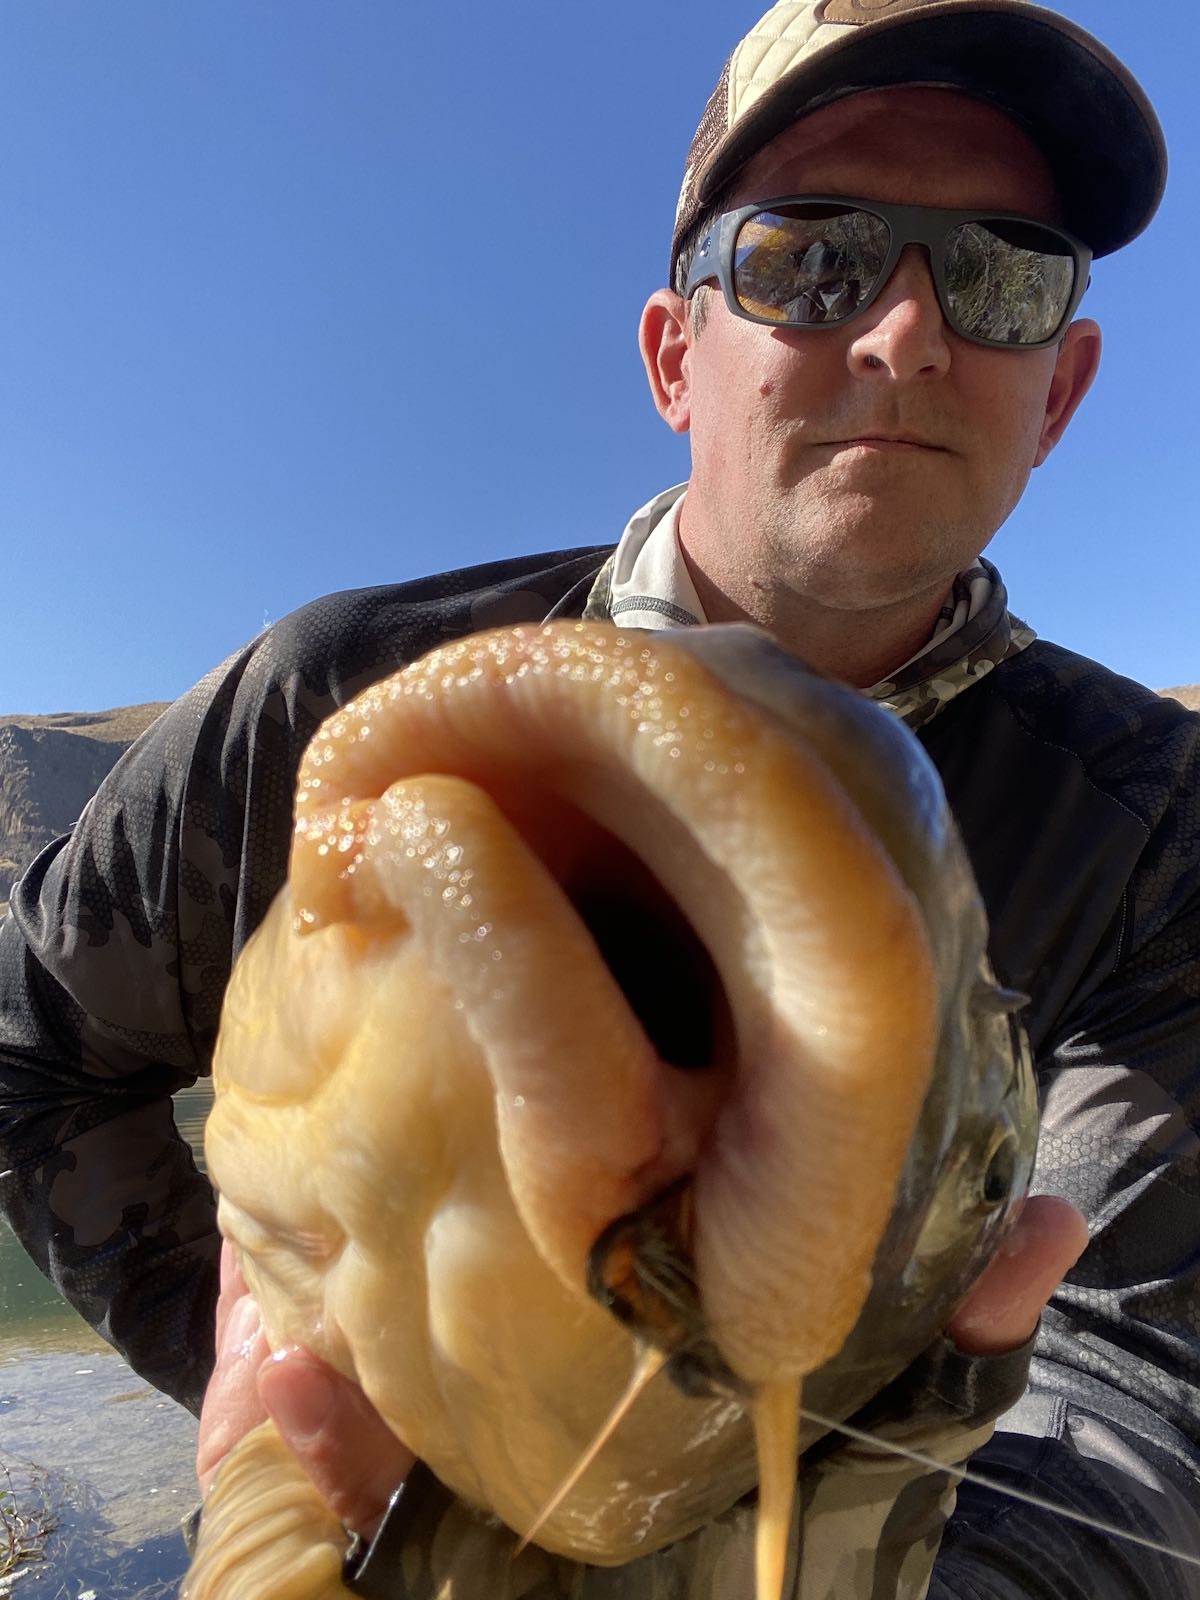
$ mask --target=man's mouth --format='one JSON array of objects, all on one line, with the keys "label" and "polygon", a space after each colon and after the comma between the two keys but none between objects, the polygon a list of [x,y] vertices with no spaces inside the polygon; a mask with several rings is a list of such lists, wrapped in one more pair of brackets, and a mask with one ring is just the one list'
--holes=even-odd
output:
[{"label": "man's mouth", "polygon": [[918,435],[905,433],[872,432],[828,442],[830,448],[841,449],[861,448],[875,451],[900,453],[918,451],[944,452],[946,447]]}]

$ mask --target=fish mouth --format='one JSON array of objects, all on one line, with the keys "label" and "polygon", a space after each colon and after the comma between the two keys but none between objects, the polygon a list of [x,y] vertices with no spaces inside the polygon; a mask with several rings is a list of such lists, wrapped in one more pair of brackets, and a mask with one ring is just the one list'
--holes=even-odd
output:
[{"label": "fish mouth", "polygon": [[[535,1246],[562,1281],[583,1292],[589,1257],[601,1233],[686,1174],[693,1175],[697,1280],[707,1319],[725,1363],[748,1385],[813,1370],[837,1352],[859,1314],[934,1058],[936,998],[922,916],[896,869],[827,765],[668,640],[583,623],[476,635],[441,650],[359,699],[318,733],[301,768],[290,880],[301,933],[336,920],[410,928],[425,948],[430,970],[464,1009],[495,1085],[499,1137],[514,1201]],[[905,972],[884,1000],[870,974],[883,968]]]},{"label": "fish mouth", "polygon": [[[638,1345],[664,1351],[684,1392],[735,1396],[750,1414],[759,1462],[756,1600],[776,1600],[782,1591],[799,1443],[802,1382],[836,1355],[859,1320],[936,1055],[936,979],[920,907],[887,852],[820,755],[715,679],[689,652],[580,624],[475,637],[434,654],[318,733],[301,769],[290,879],[300,934],[343,920],[416,941],[433,984],[460,1008],[494,1087],[497,1141],[513,1205],[535,1250],[568,1290],[593,1293],[630,1328]],[[903,971],[882,1002],[872,972]],[[559,993],[538,1008],[549,974]]]},{"label": "fish mouth", "polygon": [[577,867],[562,884],[565,893],[656,1054],[664,1064],[685,1072],[716,1070],[731,1059],[734,1023],[729,997],[714,957],[683,910],[646,863],[622,841],[576,813],[574,820],[581,833],[592,834],[591,846],[581,851]]},{"label": "fish mouth", "polygon": [[[602,788],[613,789],[613,773],[589,770],[586,764],[572,773],[563,765],[551,775],[537,769],[490,774],[484,782],[499,811],[557,883],[659,1061],[682,1072],[719,1071],[736,1051],[734,1015],[718,962],[680,899],[667,887],[652,844],[630,842],[638,830],[613,831],[569,796],[590,793],[593,806]],[[603,802],[605,811],[621,811],[627,806],[659,812],[652,832],[659,836],[674,830],[652,794],[618,783]]]}]

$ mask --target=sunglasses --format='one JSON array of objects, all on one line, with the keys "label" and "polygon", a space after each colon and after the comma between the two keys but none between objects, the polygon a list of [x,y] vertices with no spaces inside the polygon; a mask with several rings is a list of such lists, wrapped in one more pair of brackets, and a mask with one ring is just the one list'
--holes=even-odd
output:
[{"label": "sunglasses", "polygon": [[1040,349],[1057,342],[1086,291],[1092,251],[1065,230],[1016,214],[910,206],[838,197],[804,196],[763,201],[720,214],[702,234],[683,294],[686,300],[706,281],[719,280],[728,309],[737,316],[776,327],[838,327],[869,308],[888,282],[905,247],[914,243],[926,247],[936,293],[946,322],[962,338],[985,347]]}]

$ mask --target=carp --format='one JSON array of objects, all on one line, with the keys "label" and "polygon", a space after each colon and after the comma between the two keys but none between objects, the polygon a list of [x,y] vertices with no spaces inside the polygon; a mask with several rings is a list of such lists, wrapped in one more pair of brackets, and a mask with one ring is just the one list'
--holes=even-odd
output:
[{"label": "carp", "polygon": [[[222,1017],[205,1149],[221,1212],[273,1345],[301,1343],[350,1376],[462,1508],[462,1525],[506,1541],[507,1560],[623,1565],[686,1537],[759,1486],[758,1599],[781,1592],[797,1465],[820,1431],[801,1419],[801,1404],[846,1419],[894,1379],[937,1335],[988,1259],[1030,1174],[1037,1126],[1032,1071],[1021,1031],[987,964],[985,915],[936,773],[914,736],[888,711],[810,671],[755,629],[737,626],[647,634],[601,624],[560,622],[478,634],[444,646],[367,690],[321,726],[300,766],[289,880],[235,966]],[[187,1600],[324,1600],[341,1595],[345,1537],[267,1423],[229,1455],[208,1500]],[[477,1600],[443,1540],[428,1594]]]}]

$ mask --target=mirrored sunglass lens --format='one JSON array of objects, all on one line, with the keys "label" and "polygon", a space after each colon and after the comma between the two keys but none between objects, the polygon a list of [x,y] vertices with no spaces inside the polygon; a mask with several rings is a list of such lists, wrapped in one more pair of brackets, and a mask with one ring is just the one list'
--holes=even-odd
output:
[{"label": "mirrored sunglass lens", "polygon": [[1029,345],[1051,338],[1061,324],[1075,286],[1075,257],[1066,240],[1034,224],[998,219],[966,223],[952,230],[946,241],[945,272],[949,309],[964,332],[1002,344]]},{"label": "mirrored sunglass lens", "polygon": [[886,223],[867,212],[819,207],[788,207],[757,213],[742,224],[735,243],[732,274],[735,297],[743,310],[756,317],[781,324],[819,325],[841,321],[854,313],[875,284],[888,252],[889,232]]}]

